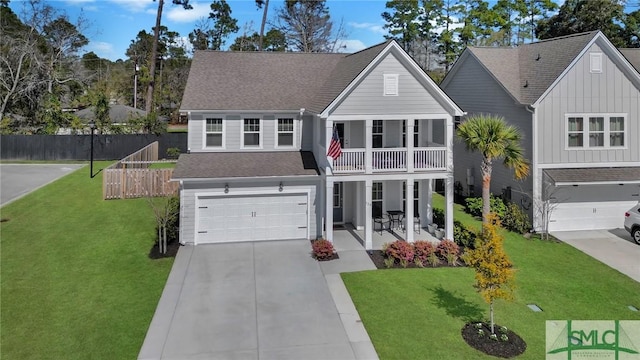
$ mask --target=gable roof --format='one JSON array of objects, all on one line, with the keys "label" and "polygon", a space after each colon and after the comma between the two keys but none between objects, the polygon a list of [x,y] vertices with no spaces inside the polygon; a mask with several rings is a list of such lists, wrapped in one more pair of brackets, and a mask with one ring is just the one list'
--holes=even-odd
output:
[{"label": "gable roof", "polygon": [[181,107],[182,111],[199,110],[264,110],[297,111],[302,108],[319,113],[384,49],[386,42],[352,54],[326,53],[260,52],[243,52],[197,51],[194,56]]},{"label": "gable roof", "polygon": [[473,55],[504,88],[514,99],[523,104],[532,104],[542,96],[587,46],[600,32],[593,31],[589,32],[566,36],[521,45],[512,48],[504,47],[469,47],[465,50]]},{"label": "gable roof", "polygon": [[622,48],[618,49],[621,53],[638,72],[640,72],[640,48]]}]

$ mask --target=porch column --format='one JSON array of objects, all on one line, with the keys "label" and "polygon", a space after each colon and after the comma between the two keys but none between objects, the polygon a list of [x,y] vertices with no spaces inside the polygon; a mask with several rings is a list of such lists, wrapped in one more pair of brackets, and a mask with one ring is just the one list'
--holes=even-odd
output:
[{"label": "porch column", "polygon": [[364,222],[365,230],[365,249],[370,251],[373,247],[372,239],[373,233],[373,227],[374,225],[372,217],[372,180],[368,178],[365,182],[365,224]]},{"label": "porch column", "polygon": [[365,160],[364,158],[365,164],[365,173],[370,174],[372,173],[372,131],[373,119],[366,119],[365,122]]},{"label": "porch column", "polygon": [[406,241],[410,243],[414,242],[414,187],[414,183],[413,179],[408,179],[410,180],[405,180],[406,191],[405,198],[405,219]]},{"label": "porch column", "polygon": [[[327,156],[327,154],[329,150],[330,143],[333,135],[333,121],[328,119],[325,122],[326,127],[325,132],[325,154],[327,161],[328,164],[331,169],[331,174],[333,174],[333,158]],[[332,194],[333,192],[333,188],[331,192]]]},{"label": "porch column", "polygon": [[432,224],[433,222],[433,209],[432,205],[433,187],[433,179],[428,179],[424,181],[426,183],[426,187],[424,189],[425,193],[424,194],[426,200],[426,224]]},{"label": "porch column", "polygon": [[452,117],[448,116],[446,120],[447,167],[447,174],[445,190],[446,199],[445,220],[446,218],[445,229],[445,238],[448,239],[453,240],[453,215],[454,193],[454,175],[453,152],[453,144],[454,126]]},{"label": "porch column", "polygon": [[334,181],[330,179],[326,179],[325,198],[325,228],[326,240],[327,240],[333,243],[333,191]]},{"label": "porch column", "polygon": [[414,172],[414,163],[415,165],[414,156],[414,146],[415,148],[414,139],[414,127],[415,119],[406,119],[406,129],[405,136],[407,148],[407,156],[406,160],[407,164],[407,172],[411,173]]}]

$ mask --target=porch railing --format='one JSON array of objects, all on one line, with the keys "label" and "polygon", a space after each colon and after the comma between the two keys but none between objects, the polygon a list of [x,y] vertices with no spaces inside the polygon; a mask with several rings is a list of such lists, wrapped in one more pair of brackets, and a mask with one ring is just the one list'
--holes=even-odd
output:
[{"label": "porch railing", "polygon": [[[392,171],[405,172],[408,170],[407,165],[408,152],[406,148],[388,148],[384,149],[372,149],[371,164],[370,168],[372,172],[394,172]],[[429,147],[427,148],[414,148],[413,153],[413,167],[415,171],[446,170],[446,147]],[[342,155],[337,159],[333,160],[333,169],[334,173],[365,173],[367,168],[365,161],[365,149],[342,149]]]}]

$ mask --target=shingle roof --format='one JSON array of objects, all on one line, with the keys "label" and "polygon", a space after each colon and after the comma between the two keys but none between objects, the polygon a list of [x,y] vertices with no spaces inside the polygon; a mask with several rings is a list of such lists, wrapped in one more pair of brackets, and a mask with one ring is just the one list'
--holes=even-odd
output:
[{"label": "shingle roof", "polygon": [[610,167],[608,168],[577,168],[547,169],[543,171],[557,184],[601,183],[640,183],[640,167]]},{"label": "shingle roof", "polygon": [[640,48],[620,48],[619,50],[623,55],[631,64],[636,70],[636,71],[640,72]]},{"label": "shingle roof", "polygon": [[596,35],[598,31],[590,32],[572,35],[521,45],[515,48],[493,47],[468,47],[469,51],[483,64],[516,100],[523,104],[532,104],[542,95]]},{"label": "shingle roof", "polygon": [[206,178],[227,178],[260,177],[303,176],[318,176],[319,172],[313,154],[305,151],[292,151],[290,152],[240,152],[218,153],[193,153],[180,155],[172,176],[172,180]]},{"label": "shingle roof", "polygon": [[353,54],[315,53],[269,52],[239,52],[197,51],[193,58],[190,72],[180,109],[187,111],[192,110],[298,110],[302,107],[314,112],[321,112],[382,50],[386,42]]},{"label": "shingle roof", "polygon": [[[112,123],[126,123],[129,119],[138,117],[142,117],[146,116],[146,111],[134,108],[129,106],[117,104],[112,104],[114,105],[110,105],[109,112],[109,116]],[[90,107],[76,112],[75,115],[81,119],[89,121],[95,119],[94,107]]]}]

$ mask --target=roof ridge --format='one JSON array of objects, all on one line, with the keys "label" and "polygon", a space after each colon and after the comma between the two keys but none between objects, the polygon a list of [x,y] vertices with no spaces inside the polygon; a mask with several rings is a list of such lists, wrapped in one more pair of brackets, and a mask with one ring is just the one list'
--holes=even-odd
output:
[{"label": "roof ridge", "polygon": [[590,31],[579,33],[560,36],[552,38],[544,39],[529,43],[523,44],[518,45],[518,47],[530,45],[535,45],[537,44],[550,42],[554,41],[563,40],[576,37],[591,35],[595,35],[600,30],[594,30]]}]

